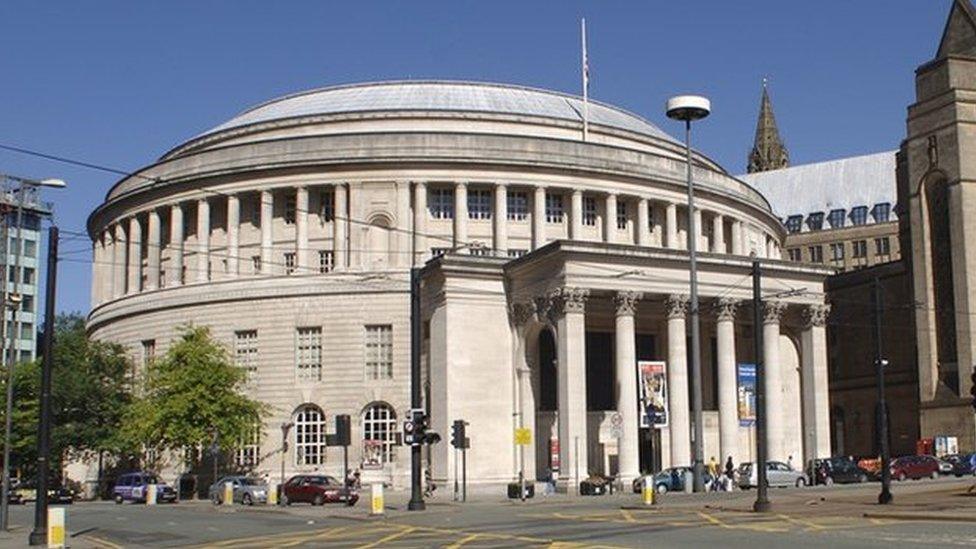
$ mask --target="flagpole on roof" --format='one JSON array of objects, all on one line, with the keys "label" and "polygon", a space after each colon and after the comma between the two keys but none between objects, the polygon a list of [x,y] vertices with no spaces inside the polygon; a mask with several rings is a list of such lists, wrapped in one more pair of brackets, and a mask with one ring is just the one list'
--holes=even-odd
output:
[{"label": "flagpole on roof", "polygon": [[588,97],[589,71],[587,50],[586,41],[586,31],[585,18],[581,18],[582,56],[582,71],[583,105],[583,141],[586,141],[588,137]]}]

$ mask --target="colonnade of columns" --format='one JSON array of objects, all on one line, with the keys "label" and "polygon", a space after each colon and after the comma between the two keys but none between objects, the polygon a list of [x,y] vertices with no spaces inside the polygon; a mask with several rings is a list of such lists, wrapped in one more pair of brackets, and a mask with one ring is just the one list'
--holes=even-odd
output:
[{"label": "colonnade of columns", "polygon": [[[550,291],[534,303],[538,318],[554,328],[556,345],[559,457],[561,476],[568,480],[587,477],[587,430],[585,321],[586,305],[591,293],[586,288],[560,287]],[[621,435],[618,442],[619,474],[626,481],[639,476],[639,421],[635,318],[638,304],[645,297],[641,292],[621,291],[613,293],[616,407],[621,419]],[[804,460],[828,456],[830,449],[825,324],[829,309],[828,304],[803,305],[803,324],[800,328],[801,386]],[[664,297],[667,328],[666,342],[668,439],[671,466],[690,465],[692,456],[692,419],[690,409],[686,332],[688,296],[675,294]],[[747,449],[740,447],[735,321],[739,301],[729,298],[715,300],[714,315],[717,350],[718,417],[719,452],[723,460],[729,455],[736,464],[748,454]],[[781,318],[789,305],[781,301],[766,301],[763,314],[764,345],[761,351],[765,365],[767,390],[765,403],[769,459],[786,461],[789,454],[783,425],[787,413],[783,400],[785,383],[779,358]]]}]

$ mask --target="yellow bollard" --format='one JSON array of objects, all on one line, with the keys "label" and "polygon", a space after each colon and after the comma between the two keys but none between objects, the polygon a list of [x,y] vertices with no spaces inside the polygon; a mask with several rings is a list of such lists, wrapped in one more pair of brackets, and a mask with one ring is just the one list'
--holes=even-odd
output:
[{"label": "yellow bollard", "polygon": [[649,475],[643,477],[642,481],[642,500],[645,505],[652,505],[656,504],[655,497],[655,492],[653,482],[653,476]]},{"label": "yellow bollard", "polygon": [[48,514],[47,541],[47,547],[62,549],[65,547],[65,507],[48,507]]},{"label": "yellow bollard", "polygon": [[384,514],[384,491],[382,482],[371,484],[371,515],[378,516]]},{"label": "yellow bollard", "polygon": [[267,500],[267,504],[273,506],[278,504],[278,493],[277,486],[268,486]]},{"label": "yellow bollard", "polygon": [[225,505],[232,506],[234,502],[233,499],[233,483],[228,481],[224,483],[223,502]]},{"label": "yellow bollard", "polygon": [[157,505],[157,484],[150,484],[146,486],[145,500],[147,505]]}]

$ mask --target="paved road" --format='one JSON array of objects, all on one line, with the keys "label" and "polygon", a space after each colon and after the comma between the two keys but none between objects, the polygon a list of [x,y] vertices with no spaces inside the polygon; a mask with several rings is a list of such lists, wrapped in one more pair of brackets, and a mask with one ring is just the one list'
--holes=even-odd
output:
[{"label": "paved road", "polygon": [[[746,512],[754,496],[750,493],[693,495],[672,495],[655,508],[640,508],[635,494],[588,498],[542,497],[527,504],[511,503],[492,496],[475,496],[469,504],[452,504],[440,494],[422,514],[402,511],[403,494],[394,494],[386,518],[368,519],[364,504],[354,508],[295,506],[285,509],[265,508],[215,507],[205,502],[189,502],[167,506],[117,505],[106,502],[81,503],[67,508],[71,547],[370,547],[753,547],[917,547],[976,546],[976,522],[950,522],[869,517],[863,510],[880,509],[870,505],[878,485],[771,491],[775,511],[765,516]],[[955,481],[896,484],[896,512],[976,517],[976,498],[959,497],[967,484]],[[22,547],[33,507],[15,507],[11,522],[20,528],[0,542],[11,547]]]}]

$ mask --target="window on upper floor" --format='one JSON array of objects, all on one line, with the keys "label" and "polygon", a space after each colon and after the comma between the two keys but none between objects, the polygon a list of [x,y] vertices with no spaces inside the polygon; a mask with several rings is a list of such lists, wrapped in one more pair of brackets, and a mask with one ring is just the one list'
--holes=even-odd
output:
[{"label": "window on upper floor", "polygon": [[597,222],[597,205],[595,197],[583,196],[582,201],[583,212],[582,213],[582,224],[588,226],[595,226]]},{"label": "window on upper floor", "polygon": [[234,332],[234,353],[235,365],[245,371],[247,375],[248,381],[252,381],[256,374],[258,366],[258,334],[256,330],[243,330]]},{"label": "window on upper floor", "polygon": [[31,295],[22,295],[22,299],[20,311],[27,313],[34,313],[34,297]]},{"label": "window on upper floor", "polygon": [[891,208],[891,204],[886,202],[884,203],[879,203],[874,206],[871,213],[875,223],[882,223],[890,221]]},{"label": "window on upper floor", "polygon": [[140,361],[143,371],[151,365],[155,358],[156,348],[156,341],[153,339],[149,339],[141,341],[141,354]]},{"label": "window on upper floor", "polygon": [[292,194],[286,197],[285,206],[284,219],[285,223],[290,225],[295,223],[296,215],[296,196]]},{"label": "window on upper floor", "polygon": [[450,248],[442,247],[432,247],[431,252],[432,257],[438,257],[444,255],[450,251]]},{"label": "window on upper floor", "polygon": [[454,193],[453,189],[445,188],[435,188],[429,190],[429,197],[428,208],[433,219],[453,219],[454,215]]},{"label": "window on upper floor", "polygon": [[808,247],[809,262],[813,263],[823,263],[823,247],[819,245]]},{"label": "window on upper floor", "polygon": [[37,242],[33,240],[25,239],[24,241],[24,245],[23,256],[30,258],[36,257],[37,253]]},{"label": "window on upper floor", "polygon": [[508,257],[512,258],[516,258],[521,257],[527,253],[527,250],[523,249],[509,249],[507,253]]},{"label": "window on upper floor", "polygon": [[830,243],[831,255],[831,260],[834,262],[843,262],[845,255],[845,247],[844,243]]},{"label": "window on upper floor", "polygon": [[560,194],[546,192],[546,221],[549,223],[562,223],[565,215],[563,203],[563,196]]},{"label": "window on upper floor", "polygon": [[320,216],[322,223],[335,221],[335,194],[332,189],[322,190],[320,194]]},{"label": "window on upper floor", "polygon": [[320,250],[319,253],[319,273],[327,273],[331,272],[334,268],[334,255],[332,250]]},{"label": "window on upper floor", "polygon": [[296,329],[296,368],[298,380],[306,381],[321,381],[322,359],[321,327],[301,327]]},{"label": "window on upper floor", "polygon": [[803,215],[794,215],[787,217],[785,225],[789,233],[793,234],[801,232],[802,228]]},{"label": "window on upper floor", "polygon": [[321,409],[314,405],[306,404],[297,410],[294,421],[295,437],[295,455],[296,465],[319,465],[325,462],[326,441],[325,437],[326,431],[325,416]]},{"label": "window on upper floor", "polygon": [[528,197],[526,193],[521,191],[510,191],[507,195],[507,219],[515,221],[522,221],[527,218],[529,209],[528,202]]},{"label": "window on upper floor", "polygon": [[829,212],[828,217],[828,222],[833,229],[842,228],[845,224],[846,213],[844,209],[834,209]]},{"label": "window on upper floor", "polygon": [[808,215],[807,220],[807,228],[811,231],[818,231],[823,229],[824,213],[822,212],[813,212]]},{"label": "window on upper floor", "polygon": [[616,205],[616,225],[618,229],[627,229],[628,214],[627,209],[628,211],[627,203],[623,201],[618,201]]},{"label": "window on upper floor", "polygon": [[890,237],[880,237],[874,239],[875,243],[876,255],[881,256],[886,256],[890,255]]},{"label": "window on upper floor", "polygon": [[262,266],[261,259],[261,255],[255,255],[251,257],[252,270],[253,274],[260,274]]},{"label": "window on upper floor", "polygon": [[284,255],[285,271],[286,275],[292,275],[296,270],[296,254],[293,252],[286,252]]},{"label": "window on upper floor", "polygon": [[850,216],[851,221],[854,226],[867,224],[868,209],[867,206],[858,206],[851,209]]},{"label": "window on upper floor", "polygon": [[859,259],[867,257],[867,244],[866,240],[856,240],[852,242],[852,258],[856,258]]},{"label": "window on upper floor", "polygon": [[469,189],[467,196],[468,217],[471,219],[491,219],[491,191],[486,189]]},{"label": "window on upper floor", "polygon": [[388,379],[393,379],[393,352],[392,325],[365,325],[365,357],[366,377],[371,380]]},{"label": "window on upper floor", "polygon": [[794,262],[798,262],[802,261],[802,254],[800,248],[789,248],[787,251],[789,260]]}]

